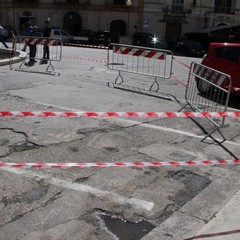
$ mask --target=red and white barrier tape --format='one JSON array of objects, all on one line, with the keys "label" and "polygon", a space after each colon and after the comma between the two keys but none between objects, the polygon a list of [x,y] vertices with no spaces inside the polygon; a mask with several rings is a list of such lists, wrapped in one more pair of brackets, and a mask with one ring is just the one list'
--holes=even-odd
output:
[{"label": "red and white barrier tape", "polygon": [[178,59],[177,59],[174,57],[173,59],[180,64],[190,69],[191,67],[185,63]]},{"label": "red and white barrier tape", "polygon": [[18,163],[0,162],[0,168],[2,167],[19,168],[92,168],[92,167],[96,168],[125,167],[157,167],[178,166],[186,166],[207,165],[223,165],[236,164],[240,164],[240,160],[236,159],[238,160],[213,160],[191,161],[184,161],[176,162],[178,161],[160,162],[159,161],[153,162],[121,162],[107,163],[103,162],[89,163],[31,163],[23,162]]},{"label": "red and white barrier tape", "polygon": [[70,111],[61,112],[39,111],[34,112],[30,111],[0,111],[0,117],[105,117],[110,118],[115,117],[138,118],[178,118],[201,117],[240,117],[240,112],[94,112],[80,111],[76,112]]},{"label": "red and white barrier tape", "polygon": [[83,44],[68,43],[64,43],[65,46],[69,46],[84,47],[93,48],[104,49],[108,49],[108,47],[104,46],[93,45]]},{"label": "red and white barrier tape", "polygon": [[172,74],[173,79],[178,83],[184,87],[185,87],[188,85],[182,81],[173,75]]}]

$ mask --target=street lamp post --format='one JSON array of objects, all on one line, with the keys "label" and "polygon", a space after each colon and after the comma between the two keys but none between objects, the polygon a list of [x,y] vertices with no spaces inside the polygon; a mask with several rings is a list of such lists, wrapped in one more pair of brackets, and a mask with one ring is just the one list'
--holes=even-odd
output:
[{"label": "street lamp post", "polygon": [[126,1],[126,5],[128,9],[127,13],[128,11],[127,24],[127,36],[129,36],[129,15],[130,15],[129,11],[129,7],[133,6],[132,5],[132,0],[128,0]]}]

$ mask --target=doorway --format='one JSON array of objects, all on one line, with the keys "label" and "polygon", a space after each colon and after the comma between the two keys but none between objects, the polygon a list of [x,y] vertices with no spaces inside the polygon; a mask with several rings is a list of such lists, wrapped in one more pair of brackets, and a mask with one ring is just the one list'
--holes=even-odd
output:
[{"label": "doorway", "polygon": [[166,22],[166,25],[165,38],[167,41],[170,47],[171,45],[171,44],[175,42],[177,39],[181,37],[182,31],[182,23],[172,22]]},{"label": "doorway", "polygon": [[70,12],[65,15],[63,23],[63,29],[72,35],[79,35],[79,34],[81,31],[82,23],[80,15],[76,12]]},{"label": "doorway", "polygon": [[126,36],[127,31],[126,27],[126,23],[124,21],[120,20],[115,20],[111,22],[110,27],[110,31],[116,32],[117,33],[121,36]]}]

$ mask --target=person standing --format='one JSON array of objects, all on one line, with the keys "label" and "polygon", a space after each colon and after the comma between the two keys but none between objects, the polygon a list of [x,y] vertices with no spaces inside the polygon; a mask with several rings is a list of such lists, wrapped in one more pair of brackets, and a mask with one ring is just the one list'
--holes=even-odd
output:
[{"label": "person standing", "polygon": [[7,48],[9,48],[5,42],[5,39],[4,39],[6,36],[6,31],[0,24],[0,42]]},{"label": "person standing", "polygon": [[[36,52],[37,48],[35,43],[34,42],[32,38],[29,40],[33,41],[29,44],[29,62],[24,64],[27,66],[32,66],[34,65],[36,61],[35,60]],[[37,36],[38,27],[37,26],[33,26],[35,27],[32,27],[32,30],[30,34],[28,35],[32,37]]]},{"label": "person standing", "polygon": [[[47,64],[50,56],[49,55],[49,46],[46,44],[44,44],[43,49],[43,57],[40,63],[41,64]],[[51,28],[49,26],[49,21],[44,21],[44,28],[43,37],[45,38],[49,38],[51,34]]]},{"label": "person standing", "polygon": [[[32,31],[32,27],[30,22],[27,22],[25,25],[25,29],[24,36],[30,36],[30,35]],[[22,51],[26,51],[27,44],[25,44],[22,50]]]}]

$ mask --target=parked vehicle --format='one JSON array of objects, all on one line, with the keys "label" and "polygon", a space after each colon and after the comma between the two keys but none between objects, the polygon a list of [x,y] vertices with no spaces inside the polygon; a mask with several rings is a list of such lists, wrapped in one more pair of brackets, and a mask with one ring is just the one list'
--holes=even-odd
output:
[{"label": "parked vehicle", "polygon": [[141,32],[136,32],[132,37],[132,44],[138,46],[148,47],[152,48],[167,49],[168,47],[168,45],[165,39],[158,37],[156,37],[149,33]]},{"label": "parked vehicle", "polygon": [[93,37],[95,33],[96,32],[94,32],[90,30],[81,30],[81,31],[77,36],[73,36],[72,42],[75,43],[88,44],[92,44],[93,42]]},{"label": "parked vehicle", "polygon": [[52,28],[51,30],[51,34],[50,37],[55,38],[60,38],[62,39],[62,43],[70,43],[72,41],[73,37],[73,36],[66,32],[66,31],[59,29]]},{"label": "parked vehicle", "polygon": [[102,45],[107,46],[111,43],[119,43],[119,35],[117,33],[108,31],[97,31],[99,32],[95,32],[97,33],[93,35],[93,44],[98,45]]},{"label": "parked vehicle", "polygon": [[185,40],[188,40],[188,38],[184,36],[181,37],[176,39],[176,41],[174,42],[172,46],[172,50],[177,51],[181,51],[181,49],[183,46]]},{"label": "parked vehicle", "polygon": [[206,28],[198,30],[194,31],[196,32],[191,32],[185,33],[185,36],[189,39],[199,41],[201,42],[205,50],[206,51],[207,51],[210,44],[210,43],[215,42],[225,43],[223,42],[239,43],[240,41],[240,25],[231,25],[226,24],[228,25],[221,25],[214,27]]},{"label": "parked vehicle", "polygon": [[179,50],[184,54],[187,56],[196,57],[201,57],[201,58],[205,55],[205,51],[201,43],[197,41],[192,40],[188,40],[184,39],[186,40],[182,40],[182,43],[180,47],[179,45]]},{"label": "parked vehicle", "polygon": [[154,37],[152,34],[143,32],[137,32],[132,36],[133,42],[132,40],[133,45],[141,46],[145,46],[149,44],[149,42],[151,42]]},{"label": "parked vehicle", "polygon": [[157,37],[153,37],[153,38],[147,45],[148,47],[153,48],[164,49],[168,49],[168,45],[166,40],[162,38]]},{"label": "parked vehicle", "polygon": [[[232,82],[231,93],[236,95],[240,95],[240,44],[238,43],[211,43],[208,50],[207,54],[203,57],[202,64],[227,74],[231,76]],[[207,93],[209,91],[210,85],[206,84],[199,84],[203,81],[199,81],[197,85],[199,92],[203,93]],[[229,89],[230,85],[222,85],[221,87],[225,89]]]}]

